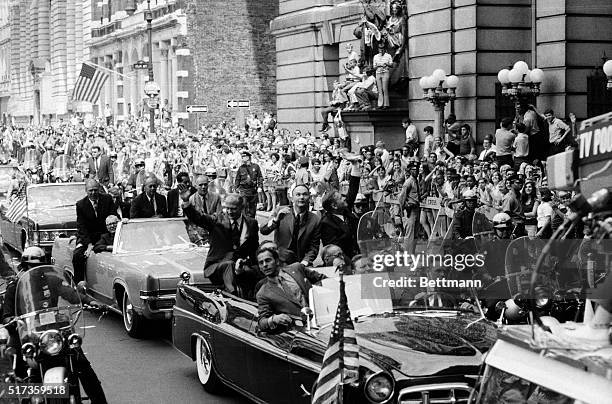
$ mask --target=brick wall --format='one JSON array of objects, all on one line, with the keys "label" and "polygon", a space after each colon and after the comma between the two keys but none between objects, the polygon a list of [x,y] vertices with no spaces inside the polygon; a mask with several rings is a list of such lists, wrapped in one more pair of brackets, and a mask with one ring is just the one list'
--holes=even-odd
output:
[{"label": "brick wall", "polygon": [[[207,122],[217,122],[222,119],[228,120],[237,116],[237,109],[227,109],[227,100],[250,100],[252,111],[261,117],[263,111],[274,111],[276,107],[276,56],[274,39],[270,34],[269,22],[278,15],[278,0],[209,0],[205,2],[196,0],[185,0],[185,7],[187,18],[187,45],[191,52],[193,63],[188,74],[193,77],[193,87],[189,91],[189,103],[209,106],[209,112],[199,117],[200,124]],[[191,115],[187,126],[194,128],[196,120],[195,115]]]}]

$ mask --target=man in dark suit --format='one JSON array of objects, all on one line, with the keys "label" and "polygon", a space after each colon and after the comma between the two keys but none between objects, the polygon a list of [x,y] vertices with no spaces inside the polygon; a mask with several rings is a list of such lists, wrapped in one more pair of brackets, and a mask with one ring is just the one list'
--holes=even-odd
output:
[{"label": "man in dark suit", "polygon": [[346,197],[342,196],[337,190],[329,193],[323,198],[322,205],[326,212],[323,216],[320,223],[321,239],[324,245],[334,244],[340,247],[346,256],[351,259],[355,255],[359,254],[359,247],[357,241],[357,230],[359,219],[353,212],[353,205],[358,192],[361,172],[360,169],[360,161],[358,156],[346,157],[352,164],[349,186]]},{"label": "man in dark suit", "polygon": [[257,251],[257,256],[259,267],[266,277],[265,283],[261,287],[256,295],[258,306],[258,327],[263,331],[275,330],[279,327],[289,327],[295,319],[302,319],[302,309],[308,306],[308,294],[312,284],[320,282],[326,276],[297,263],[281,268],[278,252],[273,247],[263,247]]},{"label": "man in dark suit", "polygon": [[110,214],[106,219],[106,225],[108,232],[103,234],[98,241],[94,245],[93,250],[95,253],[108,252],[113,252],[114,237],[116,232],[117,224],[120,220],[117,216]]},{"label": "man in dark suit", "polygon": [[95,145],[91,147],[91,155],[93,156],[88,159],[89,171],[92,177],[92,178],[96,179],[105,186],[108,186],[110,182],[110,184],[114,184],[114,172],[111,165],[110,160],[107,156],[101,155],[101,149],[99,145]]},{"label": "man in dark suit", "polygon": [[[169,217],[179,217],[183,216],[180,207],[180,198],[178,188],[174,188],[169,191],[167,195],[167,199],[168,211]],[[181,172],[176,175],[177,184],[183,184],[189,187],[192,194],[196,193],[196,189],[192,187],[191,181],[188,172]]]},{"label": "man in dark suit", "polygon": [[208,230],[210,237],[210,249],[204,265],[204,275],[210,279],[213,284],[223,285],[227,292],[241,294],[247,298],[261,275],[256,268],[256,251],[259,243],[258,224],[256,220],[244,215],[242,198],[236,194],[228,194],[223,201],[223,207],[226,211],[213,214],[200,214],[190,202],[189,188],[180,183],[179,188],[184,213],[191,222]]},{"label": "man in dark suit", "polygon": [[114,186],[109,190],[109,194],[113,199],[113,206],[112,211],[114,216],[115,215],[120,219],[129,219],[130,209],[130,204],[124,201],[121,188],[117,187],[118,186]]},{"label": "man in dark suit", "polygon": [[282,206],[271,216],[272,218],[261,230],[261,235],[267,235],[276,230],[274,237],[275,242],[278,246],[280,257],[288,264],[299,262],[306,266],[311,266],[318,254],[320,243],[320,230],[319,225],[320,219],[318,215],[312,212],[308,211],[310,204],[310,190],[304,185],[297,185],[294,189],[292,195],[293,207]]},{"label": "man in dark suit", "polygon": [[136,197],[131,203],[130,218],[168,217],[168,213],[167,209],[166,200],[164,196],[157,193],[158,181],[156,177],[150,176],[145,179],[145,191]]},{"label": "man in dark suit", "polygon": [[85,254],[88,250],[89,246],[94,244],[100,239],[101,235],[107,232],[105,221],[108,215],[112,213],[113,201],[110,195],[100,193],[100,185],[96,180],[90,179],[86,181],[86,190],[87,196],[80,200],[76,203],[77,223],[77,234],[76,247],[73,253],[74,281],[78,282],[84,279],[87,257]]}]

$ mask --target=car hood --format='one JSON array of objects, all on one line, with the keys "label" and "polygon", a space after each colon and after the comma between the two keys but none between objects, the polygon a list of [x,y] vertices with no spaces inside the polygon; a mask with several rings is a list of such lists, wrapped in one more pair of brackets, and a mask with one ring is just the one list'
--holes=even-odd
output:
[{"label": "car hood", "polygon": [[[476,373],[483,360],[483,354],[494,344],[497,333],[496,327],[489,323],[481,321],[472,325],[466,329],[467,325],[479,317],[469,314],[461,314],[457,316],[447,317],[442,314],[433,317],[407,312],[400,314],[371,316],[354,322],[360,353],[364,360],[370,360],[382,368],[389,370],[393,369],[409,377],[462,373],[469,372],[470,368]],[[331,326],[320,330],[327,335],[317,337],[328,341]]]},{"label": "car hood", "polygon": [[76,229],[77,226],[76,221],[76,209],[74,205],[66,207],[43,209],[32,209],[28,212],[28,216],[31,221],[39,226],[40,229],[50,228],[71,229]]},{"label": "car hood", "polygon": [[124,255],[121,259],[124,263],[133,267],[146,274],[147,276],[159,279],[161,289],[176,288],[177,279],[179,279],[181,273],[187,271],[191,274],[193,282],[201,282],[204,280],[203,267],[206,256],[206,250],[203,248],[187,248],[161,251],[151,251],[144,253],[132,253]]}]

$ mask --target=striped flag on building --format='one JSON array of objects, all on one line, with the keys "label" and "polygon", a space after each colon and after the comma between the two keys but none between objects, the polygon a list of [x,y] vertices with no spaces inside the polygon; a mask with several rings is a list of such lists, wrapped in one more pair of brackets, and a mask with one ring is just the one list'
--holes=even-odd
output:
[{"label": "striped flag on building", "polygon": [[93,103],[97,101],[99,97],[102,88],[108,78],[109,75],[101,70],[87,64],[83,63],[81,70],[76,82],[72,97],[72,100],[85,101]]},{"label": "striped flag on building", "polygon": [[9,220],[14,223],[23,217],[27,210],[26,191],[26,184],[23,184],[20,188],[17,193],[13,195],[6,215]]},{"label": "striped flag on building", "polygon": [[340,279],[340,298],[328,346],[323,359],[322,368],[315,385],[312,400],[312,404],[341,404],[343,399],[342,394],[342,384],[357,382],[359,375],[359,348],[357,344],[354,327],[348,306],[344,281]]}]

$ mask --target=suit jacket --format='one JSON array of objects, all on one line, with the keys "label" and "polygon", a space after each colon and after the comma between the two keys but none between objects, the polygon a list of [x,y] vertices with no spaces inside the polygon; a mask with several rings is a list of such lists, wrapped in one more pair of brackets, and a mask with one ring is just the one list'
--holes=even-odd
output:
[{"label": "suit jacket", "polygon": [[155,200],[157,207],[157,211],[154,211],[153,206],[144,192],[132,200],[130,211],[130,218],[150,218],[156,215],[159,215],[163,217],[168,217],[168,213],[166,201],[165,196],[155,193]]},{"label": "suit jacket", "polygon": [[[205,197],[204,202],[206,206],[206,212],[204,213],[213,214],[222,211],[221,199],[219,195],[214,193],[208,192]],[[190,201],[194,207],[198,208],[198,199],[202,197],[196,193],[190,196]],[[199,211],[203,214],[204,212]]]},{"label": "suit jacket", "polygon": [[[130,217],[130,207],[131,207],[129,203],[122,201],[121,201],[117,203],[113,202],[113,206],[111,212],[111,214],[118,216],[121,219],[125,218],[129,219]],[[121,216],[119,216],[119,211],[121,212]]]},{"label": "suit jacket", "polygon": [[[319,253],[320,241],[320,217],[315,213],[309,211],[304,214],[304,218],[300,223],[300,227],[298,237],[298,251],[294,251],[298,262],[305,260],[311,265]],[[289,214],[285,215],[278,223],[270,222],[264,225],[261,229],[261,235],[267,235],[276,230],[274,240],[279,249],[279,253],[282,257],[289,248],[291,244],[294,231],[295,216],[293,207]],[[271,217],[275,217],[276,211],[272,213]]]},{"label": "suit jacket", "polygon": [[[110,160],[106,155],[99,156],[100,161],[98,170],[97,177],[102,184],[114,183],[114,172],[111,165]],[[96,172],[94,159],[91,156],[88,161],[90,173],[95,177]]]},{"label": "suit jacket", "polygon": [[[295,296],[286,292],[282,287],[267,279],[257,293],[256,298],[258,305],[258,322],[260,329],[264,331],[270,329],[267,319],[273,315],[284,313],[296,317],[302,317],[301,311],[302,306]],[[289,274],[296,282],[300,288],[305,299],[308,300],[308,294],[313,284],[318,282],[327,277],[299,263],[295,263],[280,269]]]},{"label": "suit jacket", "polygon": [[191,204],[183,210],[185,214],[191,222],[208,230],[210,237],[210,248],[205,262],[204,271],[205,276],[208,277],[214,272],[214,268],[208,268],[213,264],[228,260],[234,261],[239,258],[247,259],[250,265],[256,265],[256,256],[255,254],[259,244],[258,224],[255,219],[242,215],[243,229],[244,240],[239,247],[235,250],[232,242],[232,233],[230,217],[227,214],[222,212],[210,215],[206,214],[201,216]]},{"label": "suit jacket", "polygon": [[[168,211],[169,217],[179,217],[178,213],[179,209],[178,209],[181,202],[178,188],[174,188],[168,191],[167,197],[167,201]],[[192,186],[190,189],[190,194],[193,195],[197,190]]]},{"label": "suit jacket", "polygon": [[77,223],[77,244],[83,243],[85,246],[90,243],[95,244],[100,238],[102,234],[107,232],[105,221],[107,216],[112,213],[113,200],[111,196],[107,194],[100,194],[98,202],[98,215],[96,216],[92,205],[87,196],[76,203]]},{"label": "suit jacket", "polygon": [[95,244],[93,248],[94,253],[99,253],[107,251],[106,247],[109,246],[113,246],[114,240],[114,234],[108,233],[108,232],[103,234],[100,238]]},{"label": "suit jacket", "polygon": [[346,199],[348,207],[345,213],[343,214],[344,220],[342,220],[330,212],[326,212],[321,219],[320,224],[321,239],[324,246],[331,244],[335,244],[341,248],[345,255],[351,258],[360,253],[357,241],[357,232],[359,220],[352,212],[352,210],[359,186],[360,178],[352,175],[349,180],[349,188],[347,192]]}]

